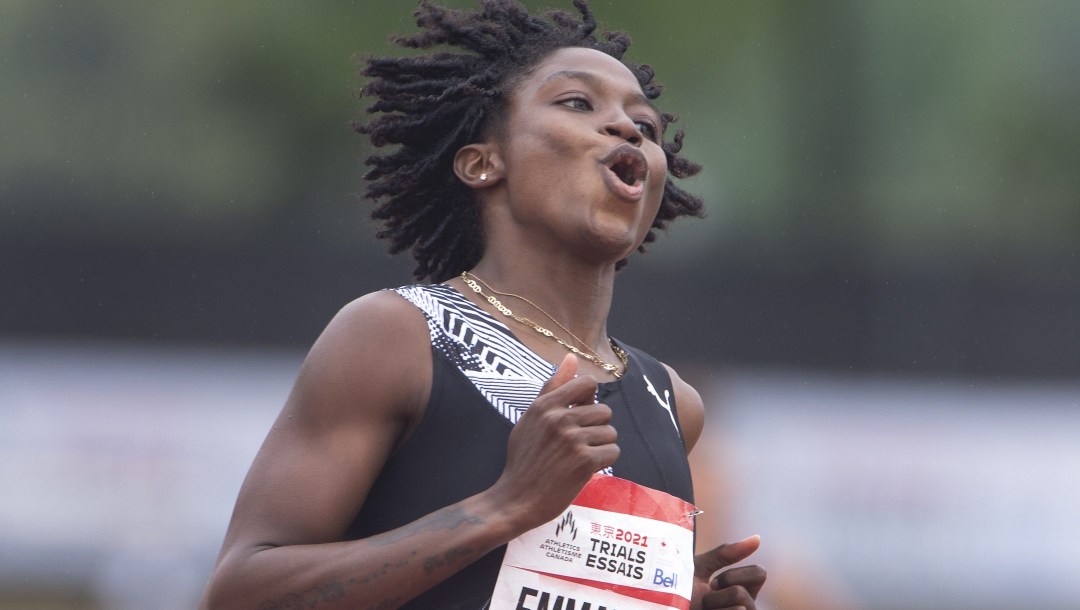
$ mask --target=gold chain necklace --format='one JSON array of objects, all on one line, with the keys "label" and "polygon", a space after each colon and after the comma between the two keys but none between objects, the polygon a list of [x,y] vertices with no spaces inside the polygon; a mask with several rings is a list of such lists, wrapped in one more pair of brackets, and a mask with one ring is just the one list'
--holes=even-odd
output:
[{"label": "gold chain necklace", "polygon": [[[589,345],[583,340],[563,325],[539,306],[530,300],[523,296],[512,293],[501,292],[495,289],[480,277],[473,274],[468,274],[485,288],[491,292],[500,296],[516,298],[532,306],[544,315],[562,330],[568,334],[587,350]],[[597,355],[595,351],[590,353]]]},{"label": "gold chain necklace", "polygon": [[[620,361],[623,371],[620,366],[603,360],[596,352],[588,348],[587,344],[540,307],[524,297],[515,294],[498,292],[480,278],[464,270],[460,276],[467,286],[487,301],[502,314],[531,328],[540,334],[552,339],[571,352],[592,362],[615,377],[620,379],[628,363],[628,353],[609,339],[609,344]],[[581,344],[588,351],[584,351],[564,341],[552,332],[529,319],[515,314],[494,296],[485,294],[478,281],[494,293],[520,299],[531,305],[539,311]]]}]

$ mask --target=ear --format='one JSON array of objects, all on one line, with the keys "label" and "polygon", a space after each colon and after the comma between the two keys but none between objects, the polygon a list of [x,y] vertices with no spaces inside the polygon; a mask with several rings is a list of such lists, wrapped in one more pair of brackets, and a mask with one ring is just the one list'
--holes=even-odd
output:
[{"label": "ear", "polygon": [[463,183],[473,189],[483,189],[493,185],[501,179],[502,173],[502,167],[497,153],[491,144],[483,143],[477,143],[464,146],[455,153],[453,165],[454,172]]}]

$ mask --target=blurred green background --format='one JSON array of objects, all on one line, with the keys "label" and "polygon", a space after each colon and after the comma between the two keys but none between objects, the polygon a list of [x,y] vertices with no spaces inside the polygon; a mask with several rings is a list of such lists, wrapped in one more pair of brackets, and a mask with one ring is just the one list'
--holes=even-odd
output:
[{"label": "blurred green background", "polygon": [[[681,223],[624,274],[612,325],[616,333],[670,358],[879,371],[999,376],[1070,376],[1080,370],[1078,331],[1080,215],[1080,4],[1066,1],[691,1],[597,0],[593,7],[604,22],[635,35],[631,58],[653,64],[667,91],[660,101],[683,118],[688,155],[704,163],[705,172],[688,185],[710,203],[707,221]],[[86,3],[9,0],[0,7],[0,273],[0,334],[307,345],[338,306],[363,292],[408,281],[409,260],[388,259],[373,238],[360,180],[366,143],[349,130],[365,104],[355,98],[357,56],[392,51],[388,33],[412,31],[411,3],[335,1],[310,3],[101,1]],[[665,323],[648,330],[634,323],[644,315]]]},{"label": "blurred green background", "polygon": [[[667,88],[660,105],[680,115],[688,154],[706,169],[687,186],[707,199],[708,219],[680,222],[621,274],[611,333],[677,366],[706,396],[712,428],[695,456],[711,476],[697,479],[702,497],[717,496],[704,522],[736,535],[765,534],[775,608],[848,610],[834,599],[816,606],[808,590],[853,587],[864,608],[1075,607],[1076,494],[1068,484],[1080,457],[1073,442],[1080,371],[1080,3],[1067,0],[819,0],[592,0],[600,20],[635,37],[629,58],[652,64]],[[0,458],[0,590],[0,608],[190,608],[208,573],[239,483],[307,348],[339,306],[368,291],[409,282],[410,259],[385,255],[360,194],[367,144],[349,128],[363,114],[357,58],[394,51],[389,34],[413,31],[412,2],[324,0],[316,3],[7,0],[0,4]]]}]

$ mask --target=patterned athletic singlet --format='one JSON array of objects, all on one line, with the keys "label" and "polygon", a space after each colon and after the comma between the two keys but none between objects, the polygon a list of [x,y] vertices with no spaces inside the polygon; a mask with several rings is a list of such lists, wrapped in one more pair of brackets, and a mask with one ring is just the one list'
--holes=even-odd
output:
[{"label": "patterned athletic singlet", "polygon": [[[357,539],[392,530],[490,488],[502,473],[510,430],[556,369],[518,341],[508,327],[448,285],[411,285],[394,290],[423,313],[428,325],[432,351],[432,384],[430,398],[418,427],[388,460],[345,538]],[[627,370],[620,379],[598,385],[597,399],[611,407],[621,454],[609,473],[693,502],[692,484],[670,379],[664,366],[643,352],[619,342],[629,355]],[[411,609],[481,609],[492,593],[505,548],[500,547],[403,607]]]}]

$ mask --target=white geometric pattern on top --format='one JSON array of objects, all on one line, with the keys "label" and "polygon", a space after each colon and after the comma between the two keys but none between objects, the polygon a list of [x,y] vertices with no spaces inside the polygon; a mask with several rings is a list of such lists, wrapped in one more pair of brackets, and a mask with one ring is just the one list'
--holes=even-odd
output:
[{"label": "white geometric pattern on top", "polygon": [[405,286],[394,290],[420,309],[426,317],[433,347],[445,356],[461,370],[494,408],[512,423],[516,423],[519,417],[538,395],[543,385],[556,370],[553,366],[520,343],[506,326],[470,301],[453,288],[444,284]]}]

